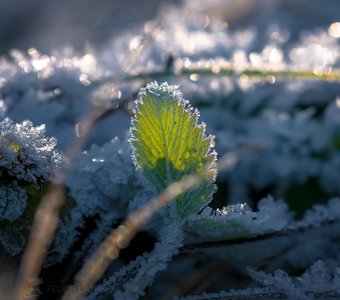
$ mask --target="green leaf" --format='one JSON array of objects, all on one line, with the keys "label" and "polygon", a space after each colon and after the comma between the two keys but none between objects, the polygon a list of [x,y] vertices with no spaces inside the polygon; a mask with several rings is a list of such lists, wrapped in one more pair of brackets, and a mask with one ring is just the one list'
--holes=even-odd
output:
[{"label": "green leaf", "polygon": [[197,125],[198,111],[194,111],[187,101],[183,99],[182,95],[177,86],[172,86],[165,83],[159,85],[155,82],[149,84],[144,88],[140,90],[138,99],[136,103],[135,115],[132,119],[131,134],[131,142],[134,153],[134,160],[137,167],[148,181],[152,184],[159,193],[172,183],[180,180],[183,176],[200,172],[204,172],[205,180],[198,188],[186,192],[175,200],[175,212],[177,216],[184,217],[196,213],[211,201],[212,196],[216,189],[214,182],[216,175],[216,153],[211,150],[213,143],[213,136],[205,136],[205,123]]}]

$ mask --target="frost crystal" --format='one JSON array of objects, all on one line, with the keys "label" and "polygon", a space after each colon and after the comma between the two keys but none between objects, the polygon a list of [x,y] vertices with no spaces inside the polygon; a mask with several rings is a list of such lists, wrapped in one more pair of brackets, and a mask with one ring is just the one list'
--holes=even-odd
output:
[{"label": "frost crystal", "polygon": [[117,272],[110,278],[104,281],[101,285],[97,286],[87,299],[90,300],[100,299],[103,295],[114,294],[114,299],[127,299],[125,300],[139,299],[139,297],[144,295],[144,289],[152,283],[157,273],[165,269],[172,257],[178,253],[178,249],[182,246],[183,235],[181,227],[181,224],[174,222],[171,224],[164,227],[160,232],[160,241],[155,245],[154,250],[150,253],[146,253],[142,255]]},{"label": "frost crystal", "polygon": [[26,221],[25,223],[19,224],[15,226],[7,226],[3,228],[0,228],[0,240],[2,245],[8,253],[14,256],[14,255],[18,255],[24,248],[26,244],[30,226]]},{"label": "frost crystal", "polygon": [[135,172],[131,157],[131,149],[129,143],[118,139],[114,139],[101,147],[95,145],[81,155],[76,164],[72,172],[66,182],[70,189],[70,195],[75,198],[84,215],[93,215],[98,212],[103,213],[114,210],[125,210],[127,206],[128,201],[132,200],[134,191],[138,184],[135,180]]},{"label": "frost crystal", "polygon": [[190,239],[190,232],[192,232],[196,239],[211,240],[231,239],[238,237],[246,237],[253,236],[257,234],[278,231],[282,229],[290,223],[291,219],[291,215],[288,210],[287,206],[284,202],[280,201],[275,202],[271,197],[261,200],[258,206],[259,212],[252,212],[246,204],[240,204],[230,205],[220,210],[212,211],[211,208],[206,208],[201,214],[191,217],[186,224]]},{"label": "frost crystal", "polygon": [[[84,227],[85,223],[81,211],[79,207],[75,207],[67,215],[60,218],[57,231],[56,231],[53,243],[44,262],[44,266],[48,267],[62,261],[62,260],[69,252],[70,248],[76,241],[79,235],[79,229]],[[68,201],[68,199],[65,200]]]},{"label": "frost crystal", "polygon": [[0,187],[0,221],[5,220],[12,221],[18,218],[23,212],[26,206],[27,199],[27,195],[26,190],[13,183],[5,186]]},{"label": "frost crystal", "polygon": [[339,220],[340,218],[340,199],[338,198],[331,198],[326,205],[317,205],[313,206],[313,208],[307,211],[305,217],[301,223],[308,224],[315,226],[317,226],[328,220],[328,221],[332,221]]},{"label": "frost crystal", "polygon": [[340,295],[340,284],[339,268],[335,268],[333,272],[329,271],[322,261],[317,261],[304,273],[299,277],[290,276],[285,272],[281,270],[274,271],[274,274],[270,274],[260,271],[248,270],[249,275],[261,285],[261,287],[254,287],[241,290],[236,290],[224,291],[217,293],[205,293],[200,295],[177,298],[179,300],[205,300],[214,299],[219,300],[248,299],[279,299],[298,300],[321,299],[338,299]]},{"label": "frost crystal", "polygon": [[62,162],[62,156],[54,149],[56,145],[56,138],[45,138],[45,126],[43,125],[36,127],[29,121],[25,121],[20,124],[13,123],[10,119],[7,118],[0,122],[0,175],[1,179],[0,192],[0,221],[4,221],[0,227],[0,239],[2,244],[7,251],[12,254],[18,254],[23,248],[27,239],[28,234],[34,211],[41,196],[40,192],[44,183],[51,179],[60,167]]},{"label": "frost crystal", "polygon": [[45,266],[49,266],[63,259],[79,236],[79,234],[86,224],[84,217],[97,217],[96,223],[97,227],[94,231],[90,233],[82,248],[82,252],[78,252],[73,255],[75,260],[86,258],[94,250],[99,242],[109,233],[117,219],[124,217],[130,198],[138,185],[134,180],[134,168],[131,159],[131,151],[127,141],[122,142],[118,139],[115,139],[101,147],[93,145],[90,150],[82,153],[68,177],[65,184],[70,188],[69,194],[75,202],[75,207],[71,209],[70,213],[62,218],[59,223],[59,227],[53,245],[45,262]]},{"label": "frost crystal", "polygon": [[7,118],[0,123],[0,153],[1,157],[0,164],[0,174],[4,179],[5,177],[14,178],[19,181],[32,182],[36,183],[45,181],[49,179],[49,176],[59,168],[61,164],[61,157],[59,153],[54,150],[56,143],[56,138],[45,138],[45,126],[43,125],[36,127],[29,121],[25,121],[20,124],[15,124],[9,119]]},{"label": "frost crystal", "polygon": [[264,286],[270,287],[277,292],[287,296],[290,299],[302,299],[300,300],[315,298],[327,298],[327,296],[336,297],[340,297],[339,274],[339,268],[335,268],[333,274],[327,268],[322,261],[317,261],[300,277],[290,277],[285,271],[278,270],[272,275],[254,271],[249,269],[250,276]]}]

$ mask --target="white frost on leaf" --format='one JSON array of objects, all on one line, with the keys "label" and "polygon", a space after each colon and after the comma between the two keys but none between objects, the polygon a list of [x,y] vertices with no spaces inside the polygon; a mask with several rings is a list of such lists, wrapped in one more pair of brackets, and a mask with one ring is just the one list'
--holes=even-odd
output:
[{"label": "white frost on leaf", "polygon": [[[99,218],[97,224],[99,227],[89,235],[82,249],[87,252],[93,251],[94,243],[98,243],[105,235],[109,233],[109,229],[117,219],[124,216],[130,199],[135,191],[134,185],[134,168],[131,159],[131,151],[128,143],[115,139],[101,147],[95,145],[91,147],[89,151],[83,152],[75,164],[73,169],[66,180],[66,184],[69,188],[69,195],[75,200],[75,207],[71,209],[70,213],[62,218],[59,222],[59,226],[55,238],[54,243],[45,262],[45,266],[49,266],[60,261],[68,254],[71,247],[78,238],[85,225],[85,218],[89,216]],[[75,253],[75,260],[81,257],[80,253]]]},{"label": "white frost on leaf", "polygon": [[93,215],[98,212],[103,213],[112,210],[123,211],[127,208],[128,202],[132,200],[137,184],[134,178],[135,172],[131,157],[131,149],[129,143],[118,139],[114,139],[101,147],[94,145],[80,156],[72,172],[65,183],[70,189],[70,195],[75,198],[84,215]]},{"label": "white frost on leaf", "polygon": [[340,198],[331,198],[326,204],[322,205],[314,205],[311,209],[307,210],[304,219],[300,222],[304,224],[309,224],[317,227],[326,221],[333,221],[340,220]]},{"label": "white frost on leaf", "polygon": [[30,224],[27,222],[23,222],[23,223],[12,226],[11,225],[1,228],[0,229],[0,241],[5,250],[12,256],[17,255],[22,252],[27,242],[27,237],[29,233],[30,228]]},{"label": "white frost on leaf", "polygon": [[204,293],[199,295],[177,298],[177,300],[206,300],[213,299],[217,300],[250,299],[278,299],[299,300],[322,299],[338,299],[340,295],[340,268],[334,268],[333,272],[329,271],[322,261],[317,261],[300,276],[290,276],[285,272],[281,270],[277,270],[272,275],[261,271],[248,270],[249,275],[261,286],[257,287],[251,287],[241,290],[236,290],[224,291],[213,293]]},{"label": "white frost on leaf", "polygon": [[56,145],[56,138],[45,138],[45,126],[43,125],[36,127],[29,121],[25,121],[19,125],[14,123],[9,119],[7,118],[0,123],[0,153],[1,157],[0,164],[0,175],[4,177],[8,176],[19,181],[31,182],[35,183],[39,181],[45,181],[49,179],[50,175],[58,169],[62,162],[61,155],[54,149]]},{"label": "white frost on leaf", "polygon": [[14,183],[3,186],[0,187],[0,221],[5,220],[9,221],[13,221],[19,217],[23,212],[26,206],[27,202],[27,195],[26,190]]},{"label": "white frost on leaf", "polygon": [[261,271],[249,270],[249,275],[263,286],[270,287],[277,292],[281,293],[290,299],[299,299],[303,300],[318,297],[316,296],[327,298],[327,295],[335,297],[334,296],[340,297],[340,268],[336,268],[331,273],[321,260],[317,261],[299,277],[290,276],[285,272],[281,270],[274,271],[274,274],[267,274]]},{"label": "white frost on leaf", "polygon": [[248,237],[270,232],[280,231],[291,222],[291,215],[286,204],[282,201],[276,201],[271,197],[267,197],[259,202],[257,212],[253,211],[245,204],[238,204],[226,206],[223,209],[214,211],[209,207],[204,209],[201,214],[193,216],[190,218],[185,226],[189,235],[189,239],[204,241],[214,240],[231,239],[239,237]]}]

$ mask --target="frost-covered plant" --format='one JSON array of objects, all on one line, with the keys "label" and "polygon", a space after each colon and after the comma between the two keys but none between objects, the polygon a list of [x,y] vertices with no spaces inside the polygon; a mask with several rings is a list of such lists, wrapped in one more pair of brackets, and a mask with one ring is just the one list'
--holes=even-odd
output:
[{"label": "frost-covered plant", "polygon": [[[180,194],[146,224],[134,230],[142,229],[142,242],[136,247],[132,246],[108,268],[101,282],[90,291],[89,299],[136,299],[148,293],[155,298],[162,298],[166,290],[174,287],[180,269],[181,282],[170,295],[200,294],[200,285],[207,291],[231,290],[226,292],[192,297],[207,299],[297,298],[338,297],[337,274],[340,260],[338,237],[340,218],[339,182],[340,178],[339,131],[339,50],[337,31],[338,23],[288,39],[289,33],[275,24],[257,32],[255,27],[236,30],[224,22],[217,21],[207,13],[192,12],[193,1],[187,0],[180,9],[167,10],[155,24],[149,22],[114,39],[101,49],[95,47],[82,54],[66,49],[45,55],[32,48],[28,52],[12,51],[8,59],[0,59],[0,116],[11,118],[1,122],[0,157],[0,240],[6,251],[12,254],[19,254],[25,246],[36,206],[45,194],[47,184],[60,164],[61,157],[54,149],[55,140],[34,133],[43,132],[42,127],[33,127],[27,118],[36,124],[46,123],[46,134],[57,137],[59,149],[66,149],[72,139],[82,138],[82,118],[87,110],[108,108],[109,112],[95,122],[93,133],[65,179],[67,193],[54,241],[45,260],[43,276],[50,280],[50,267],[58,262],[65,272],[60,282],[67,284],[81,263],[90,261],[95,249],[126,216],[154,204],[158,194],[170,199],[173,193]],[[220,174],[216,183],[217,166],[212,137],[205,134],[205,125],[198,124],[198,112],[190,106],[198,108],[209,132],[215,136],[216,148],[220,154],[228,153],[234,167]],[[140,49],[140,58],[125,70],[126,55]],[[240,158],[237,151],[251,145],[260,145],[258,151]],[[331,277],[319,261],[309,271],[305,269],[320,258],[336,272]],[[167,80],[170,84],[152,83],[141,89],[136,102],[132,101],[139,88],[152,80]],[[134,105],[135,109],[130,132],[133,152],[126,137],[129,130],[130,114]],[[216,267],[206,274],[199,268],[211,263]],[[247,267],[255,270],[249,272],[260,287],[244,275]],[[197,179],[198,184],[186,190],[190,179]],[[217,273],[220,280],[209,287]],[[116,251],[108,251],[109,256],[116,257]],[[124,239],[124,226],[119,231]],[[325,81],[305,81],[311,78]],[[321,277],[322,285],[315,284]],[[121,138],[112,140],[117,133]]]},{"label": "frost-covered plant", "polygon": [[45,126],[43,125],[36,127],[29,121],[25,121],[19,125],[14,123],[7,118],[0,122],[0,205],[1,236],[1,240],[9,252],[16,253],[16,251],[12,251],[10,243],[7,242],[8,236],[14,234],[5,228],[17,225],[9,225],[23,215],[33,217],[32,212],[27,212],[35,209],[37,203],[34,195],[39,194],[45,183],[50,180],[54,173],[60,168],[62,161],[62,156],[55,150],[56,142],[56,138],[45,138]]},{"label": "frost-covered plant", "polygon": [[[134,192],[132,184],[135,182],[133,164],[131,160],[131,149],[127,141],[122,141],[117,138],[100,147],[94,145],[89,150],[84,152],[78,159],[75,166],[66,183],[70,188],[70,195],[76,198],[85,215],[89,215],[101,212],[111,211],[125,205],[123,198],[129,199]],[[131,185],[127,191],[127,185]]]},{"label": "frost-covered plant", "polygon": [[340,272],[339,268],[335,268],[331,273],[322,261],[317,261],[300,276],[292,277],[282,270],[278,270],[273,274],[267,274],[263,272],[259,272],[249,269],[248,271],[250,276],[262,286],[260,287],[254,287],[243,290],[232,290],[228,292],[224,291],[217,293],[207,293],[200,295],[178,298],[176,299],[188,300],[229,299],[229,300],[238,299],[295,299],[299,300],[318,299],[335,299],[339,297],[340,293],[339,285],[340,283]]},{"label": "frost-covered plant", "polygon": [[[80,156],[65,182],[69,188],[68,195],[74,199],[66,214],[62,215],[56,236],[45,263],[45,268],[62,260],[86,227],[86,218],[93,218],[97,227],[89,233],[80,250],[71,254],[74,260],[71,268],[75,268],[81,261],[89,259],[97,244],[104,240],[118,220],[124,217],[128,210],[138,209],[143,205],[148,205],[150,198],[173,185],[174,191],[180,194],[161,212],[160,217],[153,218],[145,229],[160,241],[154,245],[154,250],[137,257],[120,270],[108,272],[103,283],[94,288],[88,299],[100,299],[114,295],[115,299],[137,299],[145,293],[145,289],[154,281],[158,272],[165,269],[172,259],[180,252],[204,253],[209,256],[223,260],[232,260],[235,267],[240,269],[267,259],[272,259],[274,264],[281,266],[287,263],[304,268],[316,259],[326,258],[331,261],[338,259],[333,254],[335,249],[331,242],[337,232],[339,219],[339,200],[335,199],[330,202],[328,208],[321,206],[307,212],[304,221],[294,222],[290,211],[284,202],[268,197],[259,202],[256,211],[250,209],[246,203],[231,205],[216,210],[208,206],[216,189],[214,182],[217,173],[216,154],[212,149],[214,137],[205,135],[205,124],[197,124],[199,113],[184,100],[178,87],[166,83],[158,84],[154,82],[140,90],[132,122],[130,142],[132,146],[132,152],[127,142],[115,139],[101,147],[94,146]],[[27,219],[14,228],[8,226],[2,229],[2,242],[6,249],[13,254],[20,252],[26,241],[22,233],[27,231],[30,225]],[[315,250],[307,259],[303,256],[305,245],[297,235],[308,238],[313,231],[318,233],[318,239],[314,238]],[[24,144],[7,140],[7,151],[20,151]],[[191,177],[199,180],[192,186],[181,185],[182,180]],[[327,257],[322,254],[327,247],[334,249]],[[9,219],[8,210],[3,210],[3,218]],[[41,198],[41,194],[34,194],[35,202]],[[248,242],[254,243],[251,249],[247,246]],[[7,194],[7,187],[2,189],[3,194]],[[137,172],[133,169],[132,156]],[[16,180],[19,184],[24,179],[20,178]],[[36,179],[36,184],[44,181]],[[277,237],[275,243],[270,239]],[[279,255],[274,260],[273,255]],[[32,197],[32,190],[28,195]]]},{"label": "frost-covered plant", "polygon": [[[83,152],[76,162],[73,170],[69,175],[65,183],[69,188],[69,195],[75,199],[77,207],[73,210],[77,212],[78,217],[72,218],[72,223],[64,227],[64,232],[68,237],[59,245],[66,251],[73,245],[81,230],[86,224],[83,218],[94,218],[96,223],[95,228],[90,233],[83,245],[80,251],[75,254],[75,258],[82,259],[91,254],[99,243],[103,240],[115,223],[126,215],[129,203],[137,191],[141,186],[136,176],[131,156],[131,148],[127,140],[123,141],[116,138],[100,147],[96,146],[92,146],[88,151]],[[74,236],[70,235],[68,227],[72,225]]]},{"label": "frost-covered plant", "polygon": [[95,287],[94,290],[87,299],[99,299],[105,295],[108,297],[113,294],[115,299],[137,299],[145,293],[145,289],[153,282],[157,273],[165,269],[172,258],[177,254],[179,249],[182,245],[183,235],[181,228],[181,224],[177,222],[174,222],[164,227],[160,231],[160,241],[155,245],[154,250],[150,253],[145,253],[137,258],[126,266],[122,268],[101,284]]},{"label": "frost-covered plant", "polygon": [[56,144],[56,138],[45,138],[45,126],[43,125],[36,127],[29,121],[25,121],[20,124],[16,124],[8,118],[0,122],[0,196],[0,239],[2,244],[7,251],[14,255],[23,250],[27,239],[27,234],[33,220],[34,212],[38,205],[45,191],[47,183],[49,182],[60,168],[63,160],[62,156],[59,152],[55,150]]},{"label": "frost-covered plant", "polygon": [[27,194],[24,188],[22,188],[12,183],[1,187],[0,194],[1,194],[0,198],[1,200],[0,217],[0,221],[6,220],[11,221],[15,220],[21,215],[24,210],[26,206],[27,198]]},{"label": "frost-covered plant", "polygon": [[211,201],[215,188],[214,182],[216,175],[216,153],[210,150],[213,145],[213,136],[205,137],[205,123],[197,125],[198,111],[194,111],[183,97],[178,88],[164,83],[159,85],[155,82],[140,90],[131,130],[132,135],[131,142],[133,147],[135,164],[141,170],[143,175],[152,185],[158,193],[162,192],[166,187],[190,174],[201,172],[206,178],[199,188],[185,192],[176,199],[172,213],[179,217],[185,217],[196,213]]},{"label": "frost-covered plant", "polygon": [[45,138],[45,126],[33,127],[33,125],[30,121],[26,121],[20,124],[15,124],[9,119],[7,118],[0,123],[0,152],[1,156],[0,167],[2,181],[6,179],[6,178],[28,183],[41,183],[47,181],[52,173],[56,171],[61,166],[61,157],[59,153],[54,150],[56,143],[56,138]]}]

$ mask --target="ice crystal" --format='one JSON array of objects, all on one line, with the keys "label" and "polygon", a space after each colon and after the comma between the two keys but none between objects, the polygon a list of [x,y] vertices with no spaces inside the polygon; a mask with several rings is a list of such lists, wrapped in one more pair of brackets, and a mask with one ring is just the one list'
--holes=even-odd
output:
[{"label": "ice crystal", "polygon": [[144,295],[146,287],[152,283],[156,274],[165,269],[171,258],[178,253],[178,250],[182,244],[183,235],[181,227],[181,224],[175,222],[165,227],[159,232],[160,240],[155,246],[152,252],[143,254],[123,268],[106,280],[101,285],[97,286],[87,299],[97,299],[106,294],[114,294],[114,299],[139,299],[139,297]]},{"label": "ice crystal", "polygon": [[[96,220],[96,225],[94,230],[92,231],[84,242],[80,250],[73,254],[73,263],[79,263],[80,260],[84,260],[89,258],[89,256],[93,254],[99,244],[103,241],[105,237],[109,235],[112,230],[113,226],[121,216],[121,212],[117,211],[109,211],[106,215],[102,214],[99,220]],[[79,229],[79,224],[77,226]]]},{"label": "ice crystal", "polygon": [[258,212],[251,211],[249,207],[245,203],[226,206],[223,209],[214,211],[209,207],[204,209],[201,214],[191,217],[186,226],[190,238],[190,232],[199,239],[210,240],[232,239],[237,237],[252,236],[261,233],[272,232],[281,230],[291,222],[291,216],[285,202],[279,201],[275,202],[271,196],[266,199],[261,200],[258,206]]},{"label": "ice crystal", "polygon": [[29,232],[30,224],[26,223],[28,222],[24,222],[20,224],[16,224],[16,226],[11,225],[1,228],[0,229],[0,240],[2,245],[7,252],[12,255],[17,255],[22,252],[27,242],[27,236]]},{"label": "ice crystal", "polygon": [[49,138],[45,137],[45,126],[43,125],[36,127],[29,121],[25,121],[19,124],[15,124],[11,119],[7,118],[0,122],[0,175],[1,179],[0,192],[0,207],[1,233],[1,243],[8,252],[12,254],[18,254],[24,247],[33,217],[33,213],[39,202],[42,195],[44,184],[51,180],[61,166],[63,160],[61,154],[55,150],[56,142],[56,138]]},{"label": "ice crystal", "polygon": [[98,242],[100,242],[110,230],[117,219],[124,216],[127,208],[128,202],[132,196],[135,189],[133,186],[134,183],[138,186],[138,182],[134,182],[134,167],[131,158],[130,148],[128,142],[115,139],[101,147],[94,146],[80,156],[66,182],[69,189],[69,194],[74,202],[68,214],[61,219],[59,223],[59,227],[52,247],[49,252],[45,265],[48,266],[62,260],[69,252],[70,248],[78,238],[82,229],[86,225],[85,220],[86,217],[94,217],[99,218],[97,221],[97,227],[89,236],[82,248],[82,252],[74,254],[75,260],[83,259],[92,253]]},{"label": "ice crystal", "polygon": [[[84,217],[80,208],[76,207],[74,208],[70,208],[65,215],[60,218],[57,231],[56,231],[53,243],[49,250],[46,258],[44,264],[45,267],[49,267],[57,263],[62,261],[69,252],[71,247],[77,240],[80,234],[80,229],[84,227],[85,224]],[[70,201],[68,198],[66,201]]]},{"label": "ice crystal", "polygon": [[0,123],[0,153],[1,157],[0,166],[1,177],[6,178],[6,177],[13,178],[19,181],[32,182],[43,182],[49,179],[51,174],[59,168],[62,162],[61,155],[54,149],[56,145],[56,138],[45,138],[45,126],[43,125],[36,127],[29,121],[25,121],[20,124],[15,124],[9,119],[7,118]]},{"label": "ice crystal", "polygon": [[66,183],[70,189],[70,195],[75,198],[84,215],[93,215],[99,212],[104,213],[111,210],[123,210],[127,208],[127,202],[133,199],[134,185],[138,186],[138,181],[134,180],[135,173],[133,164],[131,158],[131,148],[127,141],[122,141],[118,139],[114,139],[101,147],[95,145],[81,155],[75,166],[74,170],[70,175]]},{"label": "ice crystal", "polygon": [[269,299],[291,299],[304,300],[317,298],[328,299],[338,298],[340,294],[339,281],[339,268],[335,268],[331,273],[322,261],[317,261],[299,277],[290,276],[285,272],[281,270],[277,270],[274,274],[269,274],[259,271],[249,270],[250,276],[258,282],[263,287],[255,287],[242,290],[236,290],[224,291],[217,293],[206,293],[199,295],[177,298],[183,300],[190,300],[229,299]]},{"label": "ice crystal", "polygon": [[0,189],[0,221],[5,220],[12,221],[18,218],[23,212],[26,206],[27,202],[27,194],[25,189],[13,183],[8,185],[2,186]]}]

